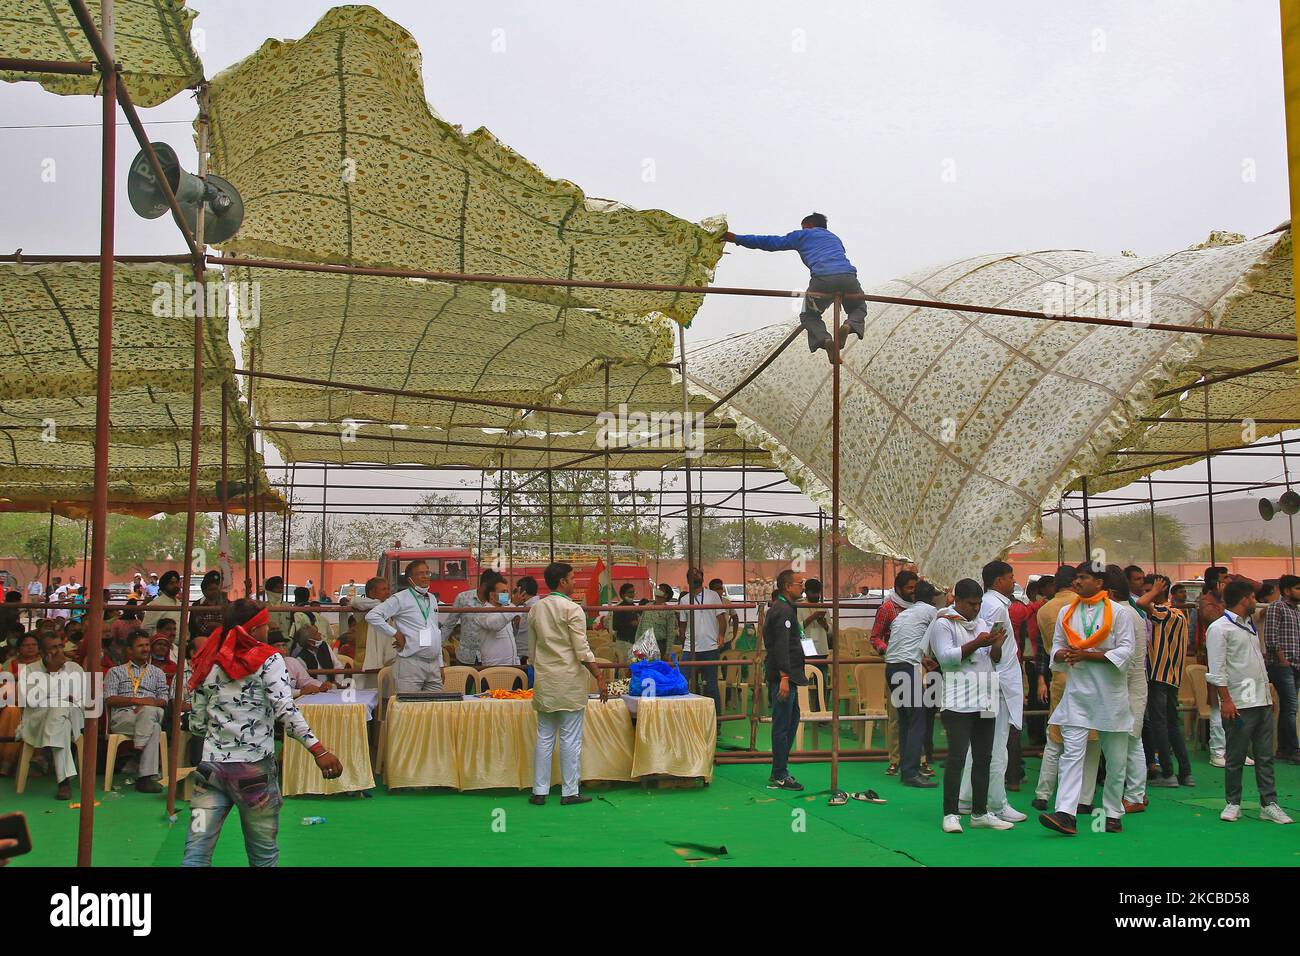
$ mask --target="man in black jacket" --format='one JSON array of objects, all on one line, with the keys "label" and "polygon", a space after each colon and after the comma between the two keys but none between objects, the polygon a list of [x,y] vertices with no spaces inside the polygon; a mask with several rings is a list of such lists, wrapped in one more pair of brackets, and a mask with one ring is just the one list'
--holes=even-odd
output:
[{"label": "man in black jacket", "polygon": [[768,788],[801,792],[805,788],[788,774],[788,757],[800,719],[800,712],[796,687],[805,684],[802,633],[795,606],[803,587],[792,569],[780,571],[776,581],[777,589],[766,615],[763,632],[766,657],[765,675],[772,707],[772,743],[773,763]]}]

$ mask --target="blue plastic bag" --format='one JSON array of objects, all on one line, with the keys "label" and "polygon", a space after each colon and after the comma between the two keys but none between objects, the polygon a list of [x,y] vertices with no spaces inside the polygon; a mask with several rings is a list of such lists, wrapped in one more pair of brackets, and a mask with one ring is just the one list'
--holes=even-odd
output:
[{"label": "blue plastic bag", "polygon": [[672,666],[662,660],[655,660],[630,663],[631,677],[628,695],[638,697],[661,697],[680,696],[688,693],[687,683],[683,674],[676,666],[676,659],[674,654]]}]

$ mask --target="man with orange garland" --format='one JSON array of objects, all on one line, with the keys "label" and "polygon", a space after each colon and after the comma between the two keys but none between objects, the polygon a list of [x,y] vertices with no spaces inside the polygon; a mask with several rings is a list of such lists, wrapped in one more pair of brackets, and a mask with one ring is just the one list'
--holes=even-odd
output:
[{"label": "man with orange garland", "polygon": [[1110,599],[1106,591],[1104,571],[1087,561],[1077,566],[1074,587],[1076,598],[1060,612],[1055,626],[1051,664],[1053,671],[1069,671],[1069,678],[1060,702],[1049,718],[1049,725],[1059,727],[1063,741],[1055,813],[1039,815],[1042,825],[1068,836],[1076,834],[1076,816],[1084,780],[1084,764],[1091,730],[1098,732],[1098,743],[1110,769],[1102,792],[1106,817],[1105,830],[1109,833],[1120,833],[1129,737],[1133,724],[1126,669],[1137,639],[1131,615]]}]

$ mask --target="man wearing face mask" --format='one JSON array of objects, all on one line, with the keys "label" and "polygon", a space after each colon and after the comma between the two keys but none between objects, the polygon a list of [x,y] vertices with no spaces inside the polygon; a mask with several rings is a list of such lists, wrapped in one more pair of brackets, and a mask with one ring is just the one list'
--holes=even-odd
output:
[{"label": "man wearing face mask", "polygon": [[381,602],[366,613],[366,623],[378,634],[392,640],[398,654],[393,665],[397,693],[439,691],[443,686],[442,634],[439,626],[437,597],[429,591],[430,571],[425,560],[417,559],[408,564],[405,575],[410,585]]},{"label": "man wearing face mask", "polygon": [[[511,625],[514,615],[502,613],[477,613],[461,614],[453,611],[445,616],[446,632],[449,638],[454,634],[458,636],[457,663],[466,666],[488,665],[488,660],[481,655],[484,643],[489,642],[494,659],[506,658],[504,635]],[[479,607],[498,607],[508,605],[509,597],[505,579],[498,571],[489,568],[481,572],[478,590],[468,590],[457,594],[453,602],[453,608]],[[512,663],[517,665],[518,659],[511,630],[509,640]]]}]

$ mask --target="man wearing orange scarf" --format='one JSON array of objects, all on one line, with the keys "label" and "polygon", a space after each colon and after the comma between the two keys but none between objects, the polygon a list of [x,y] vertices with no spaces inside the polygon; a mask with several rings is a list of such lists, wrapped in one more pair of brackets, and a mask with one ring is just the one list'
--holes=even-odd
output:
[{"label": "man wearing orange scarf", "polygon": [[1066,835],[1075,835],[1077,811],[1084,782],[1084,765],[1090,732],[1096,731],[1109,768],[1103,794],[1107,832],[1120,833],[1129,735],[1133,725],[1126,670],[1137,638],[1131,617],[1110,599],[1105,589],[1104,571],[1087,561],[1077,566],[1074,587],[1077,597],[1059,613],[1055,627],[1051,664],[1053,671],[1068,671],[1070,676],[1060,702],[1049,718],[1049,725],[1059,727],[1063,742],[1055,813],[1039,815],[1042,825]]}]

